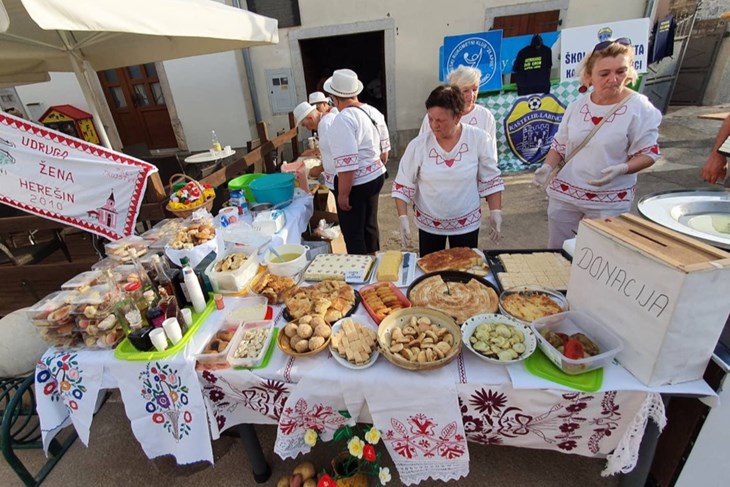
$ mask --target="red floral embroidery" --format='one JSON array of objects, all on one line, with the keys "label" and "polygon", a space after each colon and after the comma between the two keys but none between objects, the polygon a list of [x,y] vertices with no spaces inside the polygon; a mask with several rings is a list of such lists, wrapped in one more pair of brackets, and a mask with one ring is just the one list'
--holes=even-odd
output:
[{"label": "red floral embroidery", "polygon": [[459,433],[459,427],[456,422],[449,423],[436,434],[437,423],[424,414],[417,414],[407,419],[408,427],[396,418],[391,418],[391,425],[393,429],[386,432],[385,439],[396,453],[405,458],[412,459],[417,457],[430,458],[437,456],[448,459],[460,458],[466,450],[465,436]]},{"label": "red floral embroidery", "polygon": [[299,399],[296,403],[294,407],[286,407],[279,422],[279,428],[281,432],[287,435],[291,435],[298,429],[313,429],[320,432],[324,432],[327,429],[335,430],[347,422],[347,418],[343,416],[329,406],[322,404],[315,404],[310,407],[305,399]]},{"label": "red floral embroidery", "polygon": [[590,190],[573,185],[556,177],[551,180],[549,186],[550,189],[567,195],[576,200],[601,202],[604,203],[617,203],[624,202],[628,203],[633,197],[635,190],[635,186],[628,188],[604,191]]}]

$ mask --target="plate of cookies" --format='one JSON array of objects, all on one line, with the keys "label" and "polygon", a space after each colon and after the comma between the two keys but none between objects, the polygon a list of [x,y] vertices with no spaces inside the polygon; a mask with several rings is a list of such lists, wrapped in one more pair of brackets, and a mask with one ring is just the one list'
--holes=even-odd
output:
[{"label": "plate of cookies", "polygon": [[329,345],[330,351],[334,359],[346,368],[355,369],[364,369],[373,365],[379,356],[377,341],[377,328],[367,323],[368,320],[354,316],[339,320],[332,327],[332,337]]},{"label": "plate of cookies", "polygon": [[330,325],[326,323],[321,316],[306,314],[288,323],[277,337],[277,343],[280,349],[285,353],[291,356],[300,357],[316,355],[326,348],[330,341],[332,332]]},{"label": "plate of cookies", "polygon": [[456,325],[454,319],[445,313],[424,307],[411,307],[391,314],[382,321],[378,330],[378,341],[382,355],[393,364],[402,368],[410,370],[429,370],[445,366],[449,363],[459,354],[462,344],[462,337],[460,327]]}]

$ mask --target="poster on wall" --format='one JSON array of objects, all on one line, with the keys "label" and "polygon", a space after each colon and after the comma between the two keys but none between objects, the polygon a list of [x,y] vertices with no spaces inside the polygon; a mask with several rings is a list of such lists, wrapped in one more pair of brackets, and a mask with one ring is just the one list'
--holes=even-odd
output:
[{"label": "poster on wall", "polygon": [[[501,47],[501,73],[508,74],[514,72],[514,62],[519,51],[530,45],[533,39],[533,34],[510,37],[503,37]],[[560,36],[560,32],[545,32],[539,34],[545,47],[552,49]],[[557,61],[557,52],[554,57]]]},{"label": "poster on wall", "polygon": [[452,71],[463,65],[479,69],[482,75],[479,88],[479,92],[500,90],[502,86],[500,63],[500,58],[502,35],[501,29],[493,31],[468,34],[456,36],[448,36],[444,38],[443,70],[446,76]]},{"label": "poster on wall", "polygon": [[0,202],[39,216],[73,226],[113,240],[134,234],[134,228],[145,191],[148,176],[158,170],[154,165],[130,157],[0,112]]},{"label": "poster on wall", "polygon": [[566,106],[552,94],[540,94],[517,98],[504,119],[504,133],[511,151],[523,164],[529,165],[543,162],[551,146],[553,138],[565,112]]},{"label": "poster on wall", "polygon": [[561,37],[561,81],[565,81],[579,77],[579,71],[580,63],[585,56],[589,55],[598,43],[611,39],[626,38],[630,40],[635,52],[635,58],[634,67],[638,73],[645,73],[647,69],[648,41],[651,23],[649,18],[636,19],[571,28],[562,30]]}]

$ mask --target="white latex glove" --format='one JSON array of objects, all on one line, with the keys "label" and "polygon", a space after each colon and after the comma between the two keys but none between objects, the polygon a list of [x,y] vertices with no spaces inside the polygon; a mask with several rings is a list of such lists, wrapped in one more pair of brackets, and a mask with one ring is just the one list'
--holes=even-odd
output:
[{"label": "white latex glove", "polygon": [[489,237],[492,241],[497,242],[501,237],[502,215],[501,209],[497,209],[493,210],[490,210],[489,219],[490,222]]},{"label": "white latex glove", "polygon": [[408,215],[399,215],[400,223],[400,232],[402,247],[405,248],[409,246],[410,244],[411,233],[409,220]]},{"label": "white latex glove", "polygon": [[539,168],[535,172],[533,176],[533,185],[537,187],[544,187],[548,181],[548,178],[552,172],[553,168],[549,164],[545,163]]},{"label": "white latex glove", "polygon": [[620,163],[620,164],[612,165],[602,170],[601,169],[601,173],[602,177],[593,180],[589,180],[588,184],[595,186],[602,186],[607,184],[614,180],[618,176],[626,174],[628,170],[628,163]]}]

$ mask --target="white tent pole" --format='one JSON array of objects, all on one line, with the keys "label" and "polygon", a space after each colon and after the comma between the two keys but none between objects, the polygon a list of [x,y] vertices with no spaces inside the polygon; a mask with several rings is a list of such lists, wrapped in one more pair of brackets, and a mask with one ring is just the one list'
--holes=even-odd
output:
[{"label": "white tent pole", "polygon": [[67,54],[72,65],[77,79],[80,85],[82,92],[88,103],[94,122],[97,131],[102,144],[112,150],[112,146],[107,134],[102,120],[99,114],[99,109],[100,103],[93,91],[87,75],[88,62],[83,64],[77,57],[78,53],[72,52],[71,48],[72,46],[67,32],[61,31],[57,31],[60,37],[68,49]]},{"label": "white tent pole", "polygon": [[107,148],[112,149],[112,146],[107,134],[102,120],[99,114],[98,108],[99,104],[97,99],[90,85],[86,72],[81,66],[75,56],[69,55],[78,81],[80,85],[85,98],[89,104],[89,106],[101,143]]}]

